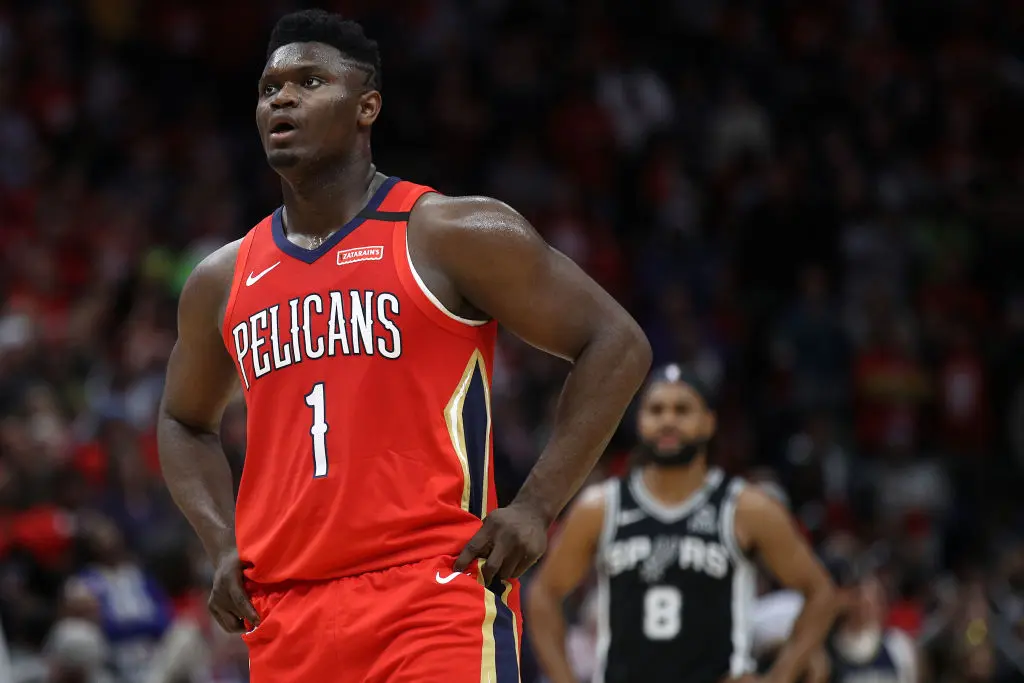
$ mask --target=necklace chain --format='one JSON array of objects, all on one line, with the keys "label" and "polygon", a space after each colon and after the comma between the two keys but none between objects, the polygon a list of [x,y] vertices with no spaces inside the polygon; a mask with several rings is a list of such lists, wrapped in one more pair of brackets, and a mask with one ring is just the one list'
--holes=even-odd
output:
[{"label": "necklace chain", "polygon": [[[324,236],[315,235],[308,238],[310,244],[309,248],[314,250],[320,248],[326,240],[330,238],[338,230],[335,230]],[[372,179],[376,172],[376,167],[371,164],[371,182],[370,186],[372,186]]]}]

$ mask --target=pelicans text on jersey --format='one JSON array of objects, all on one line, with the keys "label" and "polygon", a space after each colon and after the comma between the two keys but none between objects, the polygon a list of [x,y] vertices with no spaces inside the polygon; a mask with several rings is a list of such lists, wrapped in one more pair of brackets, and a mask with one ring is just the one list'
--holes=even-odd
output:
[{"label": "pelicans text on jersey", "polygon": [[286,238],[280,208],[253,228],[241,243],[223,325],[224,342],[235,361],[248,412],[246,460],[238,496],[236,530],[239,552],[248,580],[263,584],[334,579],[458,553],[496,501],[491,470],[490,377],[497,324],[466,320],[449,313],[423,285],[411,263],[406,244],[407,220],[415,202],[430,189],[389,177],[363,211],[315,250],[300,248]]}]

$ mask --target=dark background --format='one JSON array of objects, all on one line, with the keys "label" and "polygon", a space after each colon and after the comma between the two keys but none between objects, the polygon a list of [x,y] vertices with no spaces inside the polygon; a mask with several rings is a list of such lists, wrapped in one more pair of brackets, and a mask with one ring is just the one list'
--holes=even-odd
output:
[{"label": "dark background", "polygon": [[[384,110],[373,136],[379,169],[454,194],[486,194],[508,201],[633,312],[650,336],[657,362],[689,362],[722,396],[714,458],[727,469],[782,483],[805,530],[821,552],[873,558],[889,588],[889,621],[917,638],[938,680],[1020,680],[1024,659],[1024,522],[1017,496],[1024,463],[1024,53],[1024,3],[1019,0],[748,0],[394,0],[322,3],[361,21],[383,49]],[[0,2],[0,612],[18,681],[59,680],[53,672],[108,650],[123,671],[152,665],[175,637],[188,644],[195,683],[245,681],[245,649],[213,630],[202,609],[209,566],[158,477],[153,427],[181,284],[199,258],[239,236],[280,203],[278,181],[264,164],[252,116],[269,31],[278,16],[302,3],[99,0]],[[512,496],[543,444],[566,365],[503,335],[495,369],[495,439],[501,497]],[[237,468],[244,454],[244,414],[236,404],[225,421],[225,444]],[[628,417],[598,474],[620,471],[633,434]],[[96,602],[97,586],[128,586],[114,609]]]}]

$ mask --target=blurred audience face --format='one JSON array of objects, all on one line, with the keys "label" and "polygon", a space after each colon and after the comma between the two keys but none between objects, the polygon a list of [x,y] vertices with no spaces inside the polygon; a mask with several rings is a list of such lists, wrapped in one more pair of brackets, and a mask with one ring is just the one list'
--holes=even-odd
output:
[{"label": "blurred audience face", "polygon": [[106,566],[115,566],[121,563],[125,557],[125,549],[123,536],[117,526],[105,518],[97,517],[90,520],[85,535],[89,551],[93,561]]},{"label": "blurred audience face", "polygon": [[99,601],[83,582],[71,579],[65,586],[63,603],[61,613],[67,618],[75,618],[98,623],[101,609]]},{"label": "blurred audience face", "polygon": [[852,662],[866,662],[875,656],[882,643],[884,620],[886,604],[883,584],[876,576],[868,576],[850,589],[848,607],[836,638],[836,647],[843,657]]},{"label": "blurred audience face", "polygon": [[879,629],[884,622],[885,612],[887,605],[884,586],[877,576],[870,576],[863,579],[851,592],[851,602],[848,614],[848,628],[858,630]]}]

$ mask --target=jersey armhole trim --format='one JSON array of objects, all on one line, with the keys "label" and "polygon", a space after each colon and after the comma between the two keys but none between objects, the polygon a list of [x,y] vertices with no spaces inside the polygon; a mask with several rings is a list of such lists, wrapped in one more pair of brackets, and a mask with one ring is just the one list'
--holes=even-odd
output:
[{"label": "jersey armhole trim", "polygon": [[598,539],[597,550],[599,559],[604,550],[612,544],[617,526],[617,520],[620,503],[619,479],[611,478],[605,484],[602,528]]},{"label": "jersey armhole trim", "polygon": [[736,478],[729,483],[727,492],[722,506],[722,510],[719,522],[720,526],[720,535],[728,550],[738,565],[745,564],[751,564],[751,560],[740,547],[736,536],[735,527],[736,510],[739,496],[747,483],[742,479]]},{"label": "jersey armhole trim", "polygon": [[427,287],[416,270],[408,250],[408,221],[395,222],[396,227],[393,238],[394,260],[400,281],[422,312],[431,320],[444,329],[463,337],[478,338],[482,331],[495,324],[494,320],[476,321],[460,317],[448,310]]},{"label": "jersey armhole trim", "polygon": [[449,318],[461,324],[472,327],[480,327],[487,324],[490,320],[475,320],[462,317],[450,311],[428,288],[418,273],[412,260],[408,247],[408,224],[406,221],[404,230],[405,236],[405,253],[410,272],[423,293],[434,305],[437,309]]},{"label": "jersey armhole trim", "polygon": [[231,345],[231,322],[238,292],[241,286],[245,268],[256,231],[263,227],[265,220],[252,229],[243,239],[236,256],[232,278],[232,282],[221,325],[222,338],[229,352],[233,356]]}]

